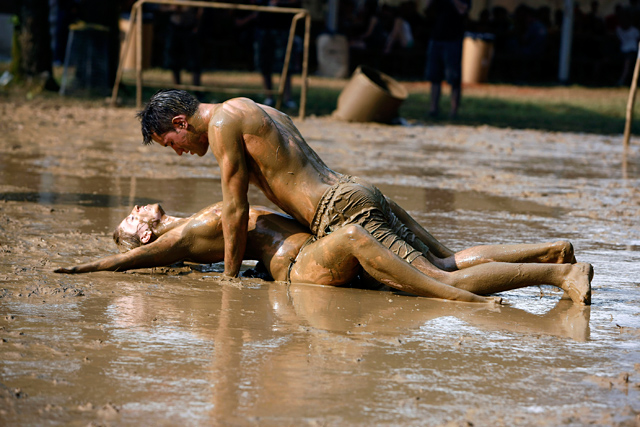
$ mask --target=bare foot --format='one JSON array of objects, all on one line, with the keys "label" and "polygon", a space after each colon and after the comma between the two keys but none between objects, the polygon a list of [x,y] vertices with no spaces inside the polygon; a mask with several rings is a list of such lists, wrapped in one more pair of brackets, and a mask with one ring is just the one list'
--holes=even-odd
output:
[{"label": "bare foot", "polygon": [[571,299],[575,303],[582,305],[591,305],[591,282],[594,273],[591,264],[585,263],[576,263],[571,266],[571,270],[566,278],[564,283],[566,287],[565,292]]}]

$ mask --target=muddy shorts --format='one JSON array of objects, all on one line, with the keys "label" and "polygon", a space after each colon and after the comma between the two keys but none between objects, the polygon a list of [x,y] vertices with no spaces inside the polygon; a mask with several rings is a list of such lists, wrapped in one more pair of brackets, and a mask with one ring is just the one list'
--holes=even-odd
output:
[{"label": "muddy shorts", "polygon": [[312,222],[310,226],[311,232],[319,238],[321,238],[346,225],[357,224],[364,228],[384,246],[410,263],[429,249],[395,216],[383,194],[373,185],[356,177],[344,175],[338,183],[328,189],[319,202]]}]

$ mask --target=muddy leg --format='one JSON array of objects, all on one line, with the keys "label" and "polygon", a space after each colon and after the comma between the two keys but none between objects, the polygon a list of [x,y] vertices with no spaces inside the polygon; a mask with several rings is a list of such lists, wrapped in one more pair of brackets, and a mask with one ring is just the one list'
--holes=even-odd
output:
[{"label": "muddy leg", "polygon": [[566,241],[557,241],[551,243],[529,244],[487,245],[481,245],[473,247],[457,252],[453,256],[439,260],[432,256],[428,256],[430,262],[439,267],[447,271],[453,271],[457,269],[462,269],[488,262],[527,263],[555,263],[560,264],[576,262],[573,247],[571,243]]},{"label": "muddy leg", "polygon": [[420,257],[415,260],[413,265],[426,274],[446,284],[478,294],[485,295],[530,286],[545,284],[555,286],[567,292],[574,302],[580,304],[590,304],[591,294],[590,282],[593,276],[593,268],[587,263],[565,264],[519,263],[494,262],[477,265],[453,272],[445,272],[432,265],[424,258]]},{"label": "muddy leg", "polygon": [[424,274],[383,246],[361,226],[353,225],[343,228],[306,247],[299,255],[291,273],[291,282],[314,283],[328,285],[341,285],[351,280],[357,272],[353,266],[360,266],[377,281],[396,289],[422,296],[470,302],[500,303],[501,299],[497,298],[480,296],[463,289],[459,289],[440,282]]}]

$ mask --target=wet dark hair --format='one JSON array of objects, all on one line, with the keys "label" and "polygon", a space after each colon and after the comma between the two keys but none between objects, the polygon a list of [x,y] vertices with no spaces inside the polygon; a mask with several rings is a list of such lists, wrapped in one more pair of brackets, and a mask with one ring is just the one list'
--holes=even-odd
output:
[{"label": "wet dark hair", "polygon": [[118,248],[121,253],[127,252],[135,248],[143,245],[143,244],[140,238],[137,234],[133,234],[125,233],[119,225],[115,230],[113,234],[113,239]]},{"label": "wet dark hair", "polygon": [[197,98],[185,90],[170,89],[160,90],[153,95],[144,109],[138,112],[136,116],[140,119],[144,145],[148,145],[152,144],[152,134],[161,135],[173,129],[172,119],[178,115],[183,114],[189,117],[195,114],[200,104]]}]

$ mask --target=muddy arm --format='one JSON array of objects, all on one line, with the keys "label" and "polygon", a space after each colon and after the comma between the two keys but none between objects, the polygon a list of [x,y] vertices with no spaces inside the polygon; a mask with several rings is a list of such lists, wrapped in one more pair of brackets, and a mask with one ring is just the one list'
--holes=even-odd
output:
[{"label": "muddy arm", "polygon": [[456,253],[444,245],[433,236],[408,214],[405,210],[387,196],[387,199],[393,212],[404,225],[408,228],[437,256],[441,258],[445,258],[453,255]]},{"label": "muddy arm", "polygon": [[164,236],[149,245],[139,247],[125,253],[113,255],[94,261],[67,268],[58,268],[53,271],[59,273],[73,274],[84,273],[99,271],[123,271],[132,269],[147,268],[169,265],[182,260],[187,257],[186,251],[182,249],[175,238],[163,238]]},{"label": "muddy arm", "polygon": [[249,181],[249,170],[246,162],[244,141],[241,124],[243,113],[235,104],[227,103],[224,108],[211,119],[216,125],[211,127],[209,131],[209,141],[220,168],[223,200],[222,217],[222,226],[224,238],[224,262],[225,266],[224,275],[232,277],[237,276],[242,263],[246,247],[249,213],[249,205],[247,196]]}]

